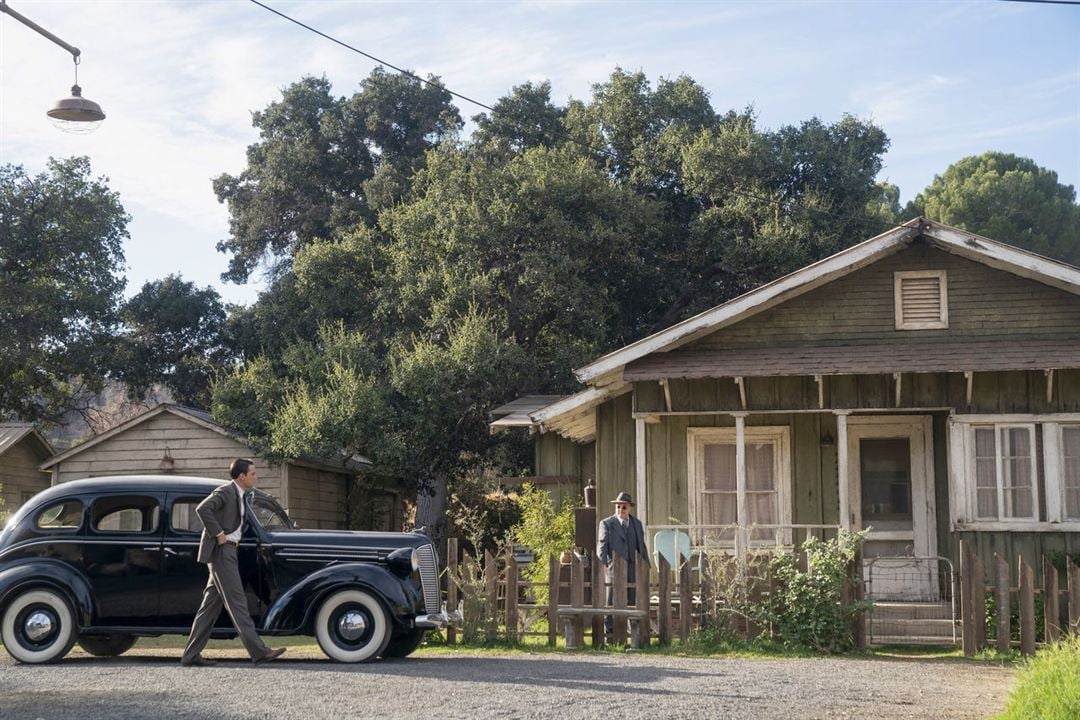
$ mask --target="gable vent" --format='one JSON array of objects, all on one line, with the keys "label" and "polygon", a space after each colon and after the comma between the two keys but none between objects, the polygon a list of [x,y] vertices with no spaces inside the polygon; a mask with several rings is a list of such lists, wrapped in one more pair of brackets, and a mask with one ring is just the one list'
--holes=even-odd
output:
[{"label": "gable vent", "polygon": [[895,283],[896,329],[901,330],[938,329],[948,328],[948,315],[946,273],[942,271],[916,271],[895,273]]}]

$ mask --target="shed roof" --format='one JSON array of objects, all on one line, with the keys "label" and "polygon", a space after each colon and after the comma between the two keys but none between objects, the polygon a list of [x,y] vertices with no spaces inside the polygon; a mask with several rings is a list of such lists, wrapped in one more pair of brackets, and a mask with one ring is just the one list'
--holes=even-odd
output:
[{"label": "shed roof", "polygon": [[[247,439],[229,430],[213,420],[211,415],[201,410],[169,403],[163,403],[135,417],[72,447],[67,451],[54,456],[40,466],[42,470],[47,469],[156,416],[166,412],[186,419],[205,428],[230,438],[244,445],[251,445]],[[363,466],[370,465],[370,461],[362,455],[354,455],[348,458],[333,459],[306,457],[288,459],[288,462],[311,465],[323,469],[343,471],[354,471]]]},{"label": "shed roof", "polygon": [[695,351],[678,351],[651,355],[629,364],[624,371],[626,381],[658,380],[666,378],[753,377],[804,375],[872,374],[902,372],[948,372],[1063,369],[1080,368],[1080,340],[1033,340],[1003,342],[953,342],[765,348]]},{"label": "shed roof", "polygon": [[0,455],[2,455],[28,436],[32,436],[39,447],[42,457],[47,457],[53,454],[54,450],[49,442],[37,429],[34,425],[27,423],[2,423],[0,427]]},{"label": "shed roof", "polygon": [[535,424],[529,415],[561,400],[565,396],[555,395],[524,395],[489,412],[494,421],[489,426],[494,429],[505,427],[527,427]]}]

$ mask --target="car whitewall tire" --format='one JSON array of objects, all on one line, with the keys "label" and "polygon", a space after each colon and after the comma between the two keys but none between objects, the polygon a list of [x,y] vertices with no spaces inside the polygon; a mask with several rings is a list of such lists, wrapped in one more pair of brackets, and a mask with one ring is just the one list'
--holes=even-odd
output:
[{"label": "car whitewall tire", "polygon": [[62,658],[72,648],[77,636],[73,613],[65,599],[55,591],[44,589],[34,589],[22,593],[7,605],[0,620],[0,630],[5,650],[17,661],[29,664],[47,663]]},{"label": "car whitewall tire", "polygon": [[318,643],[327,656],[338,662],[353,663],[370,661],[380,656],[391,638],[390,621],[387,612],[377,598],[367,591],[356,589],[335,592],[322,603],[315,619],[315,632]]}]

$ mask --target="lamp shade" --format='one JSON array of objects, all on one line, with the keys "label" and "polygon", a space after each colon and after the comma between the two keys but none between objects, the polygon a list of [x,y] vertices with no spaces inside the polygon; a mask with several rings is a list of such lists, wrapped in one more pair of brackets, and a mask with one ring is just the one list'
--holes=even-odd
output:
[{"label": "lamp shade", "polygon": [[54,107],[47,112],[47,116],[55,120],[69,122],[100,122],[105,119],[105,115],[98,104],[81,96],[81,89],[77,84],[72,87],[72,96],[58,101]]}]

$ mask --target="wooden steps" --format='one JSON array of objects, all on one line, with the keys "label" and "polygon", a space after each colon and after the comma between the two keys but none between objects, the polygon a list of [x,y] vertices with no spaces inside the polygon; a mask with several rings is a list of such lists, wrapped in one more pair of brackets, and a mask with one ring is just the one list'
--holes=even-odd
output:
[{"label": "wooden steps", "polygon": [[959,628],[955,627],[951,602],[902,602],[880,601],[875,603],[867,618],[867,639],[873,645],[896,644],[921,645],[955,645],[959,639]]}]

